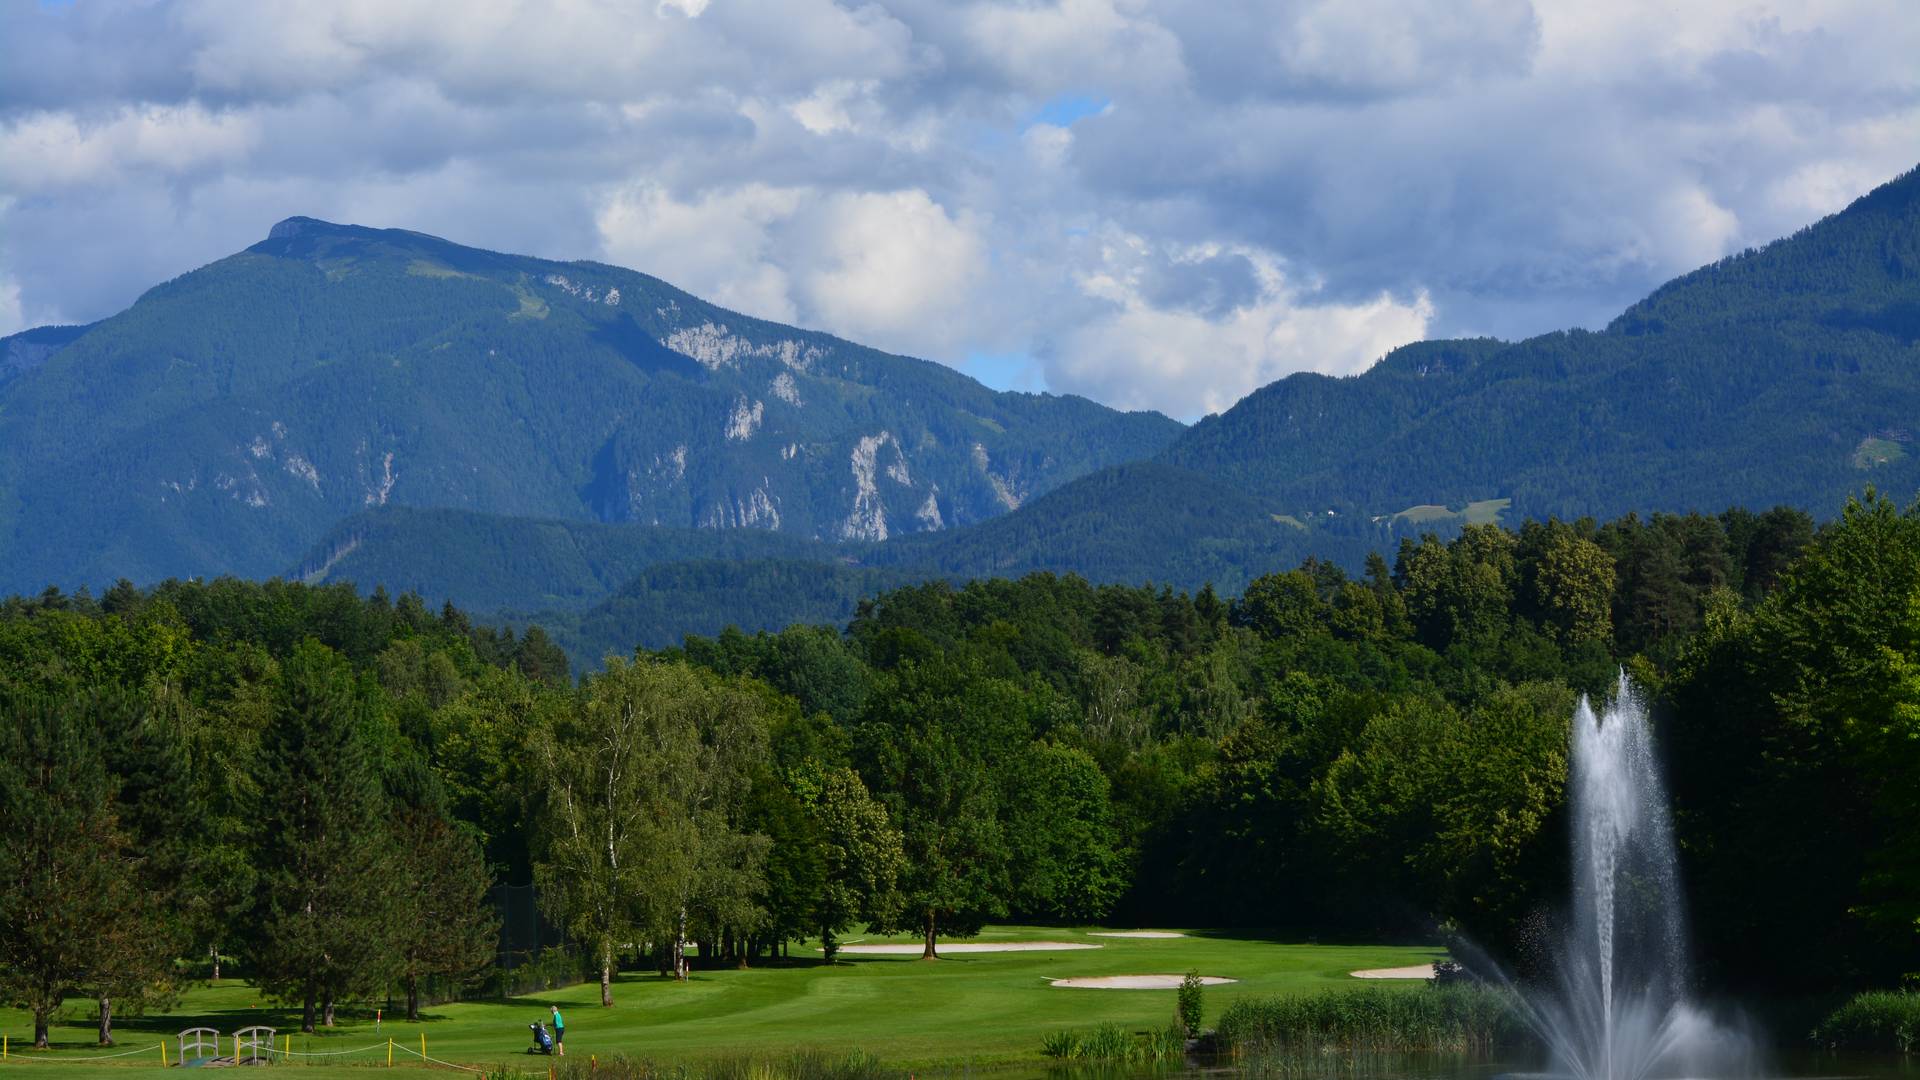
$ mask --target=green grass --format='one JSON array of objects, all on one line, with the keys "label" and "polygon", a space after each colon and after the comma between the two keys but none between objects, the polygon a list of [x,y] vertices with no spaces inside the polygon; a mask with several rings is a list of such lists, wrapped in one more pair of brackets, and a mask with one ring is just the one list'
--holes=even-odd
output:
[{"label": "green grass", "polygon": [[1425,504],[1408,507],[1389,516],[1394,523],[1414,526],[1459,523],[1470,525],[1498,524],[1503,514],[1511,507],[1511,497],[1468,502],[1460,511],[1436,504]]},{"label": "green grass", "polygon": [[1512,498],[1500,498],[1469,502],[1462,513],[1468,524],[1498,524],[1505,511],[1511,507]]},{"label": "green grass", "polygon": [[[1043,1039],[1051,1032],[1113,1024],[1131,1031],[1159,1031],[1173,1022],[1176,992],[1054,989],[1048,977],[1198,972],[1241,980],[1206,990],[1212,1016],[1242,996],[1296,995],[1352,985],[1350,970],[1422,963],[1442,955],[1435,947],[1290,944],[1253,936],[1197,932],[1183,939],[1089,938],[1083,930],[992,926],[977,941],[1052,940],[1098,942],[1099,950],[957,955],[931,964],[909,957],[850,957],[833,966],[799,961],[751,969],[699,971],[684,985],[643,972],[620,977],[611,1009],[597,1005],[598,985],[584,984],[504,1001],[455,1003],[429,1008],[418,1025],[388,1020],[376,1036],[370,1011],[352,1010],[334,1032],[295,1039],[296,1050],[319,1052],[379,1045],[344,1061],[384,1064],[386,1037],[417,1049],[422,1032],[433,1057],[468,1064],[545,1068],[546,1061],[525,1056],[529,1024],[557,1002],[568,1018],[568,1059],[617,1055],[652,1062],[710,1062],[740,1054],[786,1055],[813,1050],[840,1057],[856,1049],[900,1068],[1041,1063]],[[225,1034],[254,1023],[297,1029],[296,1012],[260,999],[249,986],[227,981],[193,990],[173,1014],[115,1020],[121,1050],[147,1047],[187,1026],[210,1025]],[[126,1076],[128,1066],[158,1068],[158,1051],[92,1066],[76,1060],[96,1054],[88,1002],[73,1002],[70,1017],[53,1029],[54,1051],[17,1056],[8,1063],[22,1077]],[[30,1018],[20,1010],[0,1010],[0,1025],[17,1048],[31,1037]],[[399,1053],[395,1063],[419,1067],[418,1058]],[[307,1066],[317,1080],[333,1070]]]},{"label": "green grass", "polygon": [[1866,470],[1899,462],[1907,456],[1905,448],[1897,441],[1870,436],[1861,441],[1851,455],[1851,466],[1858,470]]}]

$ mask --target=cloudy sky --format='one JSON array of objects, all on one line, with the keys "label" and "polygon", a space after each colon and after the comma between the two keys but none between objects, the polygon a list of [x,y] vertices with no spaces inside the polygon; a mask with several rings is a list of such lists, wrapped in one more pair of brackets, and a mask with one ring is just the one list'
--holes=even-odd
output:
[{"label": "cloudy sky", "polygon": [[946,362],[1000,387],[1055,390],[1194,419],[1292,371],[1358,372],[1399,342],[1440,335],[1522,336],[1569,325],[1596,326],[1665,277],[1800,228],[1920,161],[1920,14],[1912,0],[743,0],[386,0],[19,3],[0,3],[0,330],[110,315],[155,283],[248,245],[289,214],[421,230],[489,248],[627,264],[739,310]]}]

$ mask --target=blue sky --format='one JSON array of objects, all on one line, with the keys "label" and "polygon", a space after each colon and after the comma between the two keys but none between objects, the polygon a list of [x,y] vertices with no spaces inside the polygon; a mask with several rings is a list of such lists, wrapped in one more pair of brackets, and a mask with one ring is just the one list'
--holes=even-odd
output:
[{"label": "blue sky", "polygon": [[265,5],[249,0],[0,5],[0,330],[111,315],[153,284],[248,245],[289,214],[425,230],[466,243],[561,258],[598,258],[648,271],[725,305],[951,364],[997,386],[1067,392],[1193,419],[1295,370],[1354,374],[1409,339],[1470,333],[1517,337],[1572,325],[1596,326],[1667,277],[1812,222],[1920,161],[1920,25],[1909,0],[1614,0],[649,0],[424,0]]}]

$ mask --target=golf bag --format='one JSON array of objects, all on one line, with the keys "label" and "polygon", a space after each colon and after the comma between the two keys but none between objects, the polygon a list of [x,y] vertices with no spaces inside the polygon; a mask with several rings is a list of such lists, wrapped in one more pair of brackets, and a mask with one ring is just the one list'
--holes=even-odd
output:
[{"label": "golf bag", "polygon": [[553,1039],[543,1022],[537,1021],[529,1025],[535,1041],[535,1045],[529,1049],[528,1053],[551,1054],[553,1049]]}]

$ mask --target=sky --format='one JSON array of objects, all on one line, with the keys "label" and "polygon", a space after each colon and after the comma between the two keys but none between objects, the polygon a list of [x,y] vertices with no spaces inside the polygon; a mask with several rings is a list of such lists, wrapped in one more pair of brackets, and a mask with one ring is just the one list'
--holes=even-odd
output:
[{"label": "sky", "polygon": [[1668,277],[1804,227],[1920,162],[1920,18],[1914,0],[968,0],[406,0],[99,2],[0,2],[0,334],[43,323],[91,321],[125,308],[146,288],[253,243],[287,215],[413,229],[486,248],[632,266],[730,308],[949,364],[1001,389],[1047,390],[1194,420],[1294,371],[1358,374],[1402,342],[1441,336],[1521,337],[1570,326],[1596,327]]}]

